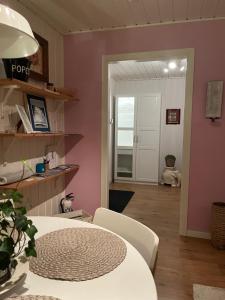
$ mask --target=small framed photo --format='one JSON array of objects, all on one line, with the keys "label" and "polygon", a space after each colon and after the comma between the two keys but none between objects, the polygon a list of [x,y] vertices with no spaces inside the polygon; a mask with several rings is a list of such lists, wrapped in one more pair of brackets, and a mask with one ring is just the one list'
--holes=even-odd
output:
[{"label": "small framed photo", "polygon": [[31,123],[34,131],[44,131],[49,132],[50,130],[49,122],[46,104],[45,98],[31,95],[28,94],[27,97],[28,103],[28,107],[30,115]]},{"label": "small framed photo", "polygon": [[166,124],[180,124],[180,109],[167,109],[166,112]]}]

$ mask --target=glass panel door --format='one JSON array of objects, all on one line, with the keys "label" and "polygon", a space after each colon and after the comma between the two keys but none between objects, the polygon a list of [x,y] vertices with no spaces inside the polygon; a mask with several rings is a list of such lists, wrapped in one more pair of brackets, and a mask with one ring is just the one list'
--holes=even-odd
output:
[{"label": "glass panel door", "polygon": [[115,178],[128,178],[132,179],[133,175],[133,157],[134,135],[134,126],[135,98],[133,97],[118,97],[116,105],[116,114],[115,119],[116,121],[115,132],[116,147],[115,152]]}]

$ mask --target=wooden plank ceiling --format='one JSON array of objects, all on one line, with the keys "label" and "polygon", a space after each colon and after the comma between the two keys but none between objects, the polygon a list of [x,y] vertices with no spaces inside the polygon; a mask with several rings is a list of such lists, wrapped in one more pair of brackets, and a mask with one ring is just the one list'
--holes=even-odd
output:
[{"label": "wooden plank ceiling", "polygon": [[64,34],[73,32],[90,31],[105,30],[117,28],[122,28],[139,26],[157,23],[163,23],[181,21],[186,21],[225,18],[225,0],[17,0],[50,24],[58,31]]},{"label": "wooden plank ceiling", "polygon": [[[147,80],[151,79],[170,78],[185,77],[186,73],[186,58],[181,60],[165,61],[139,61],[141,62],[130,60],[126,61],[122,61],[115,63],[110,64],[109,71],[110,77],[116,81],[125,80]],[[175,68],[170,70],[169,66],[169,62],[175,62]]]}]

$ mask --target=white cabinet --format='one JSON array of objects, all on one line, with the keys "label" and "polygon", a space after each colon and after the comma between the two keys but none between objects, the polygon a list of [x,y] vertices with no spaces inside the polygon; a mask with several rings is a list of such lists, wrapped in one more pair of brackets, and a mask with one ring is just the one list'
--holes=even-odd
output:
[{"label": "white cabinet", "polygon": [[116,179],[158,183],[159,155],[160,118],[161,98],[159,94],[150,94],[148,95],[139,95],[138,97],[124,96],[119,96],[116,98],[115,127],[115,167],[114,178]]}]

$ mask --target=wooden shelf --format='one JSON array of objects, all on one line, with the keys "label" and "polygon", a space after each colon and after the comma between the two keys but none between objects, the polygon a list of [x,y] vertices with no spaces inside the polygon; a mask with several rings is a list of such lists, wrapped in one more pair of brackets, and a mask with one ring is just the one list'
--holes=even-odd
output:
[{"label": "wooden shelf", "polygon": [[77,101],[79,100],[69,95],[64,94],[52,91],[42,87],[26,82],[15,79],[0,79],[0,86],[6,88],[11,88],[19,90],[26,93],[45,97],[49,99],[54,99],[68,101]]},{"label": "wooden shelf", "polygon": [[43,177],[33,176],[22,181],[10,184],[0,186],[0,190],[10,190],[8,189],[15,190],[19,190],[36,185],[40,183],[44,183],[48,181],[53,180],[66,174],[68,174],[74,172],[74,173],[78,171],[79,170],[79,166],[78,165],[74,165],[74,166],[57,174],[47,177]]},{"label": "wooden shelf", "polygon": [[0,131],[0,137],[8,137],[23,138],[27,138],[44,137],[78,137],[83,137],[83,135],[75,133],[70,133],[58,132],[40,133],[28,133],[30,134],[24,133],[1,133]]}]

